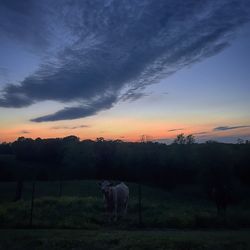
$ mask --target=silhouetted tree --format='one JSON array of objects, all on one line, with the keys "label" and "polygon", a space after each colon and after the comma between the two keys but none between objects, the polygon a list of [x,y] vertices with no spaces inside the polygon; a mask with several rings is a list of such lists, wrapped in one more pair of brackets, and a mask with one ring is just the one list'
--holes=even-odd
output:
[{"label": "silhouetted tree", "polygon": [[195,138],[192,134],[188,134],[190,135],[186,136],[186,144],[194,144],[195,142]]},{"label": "silhouetted tree", "polygon": [[[250,181],[250,144],[225,144],[212,141],[201,144],[195,143],[194,135],[189,135],[179,134],[174,143],[170,145],[144,141],[140,143],[136,142],[124,142],[120,140],[106,140],[100,137],[96,141],[88,140],[81,141],[77,136],[68,136],[64,138],[44,139],[39,138],[35,139],[21,137],[9,145],[14,155],[0,155],[0,180],[6,180],[19,181],[21,176],[23,180],[33,180],[35,178],[39,180],[57,180],[61,181],[67,179],[114,179],[148,183],[168,188],[173,188],[177,186],[190,184],[195,185],[201,184],[207,193],[211,193],[213,188],[225,185],[230,188],[235,181],[249,185]],[[21,187],[20,186],[17,182],[17,187]]]},{"label": "silhouetted tree", "polygon": [[176,138],[175,138],[173,143],[178,144],[185,144],[186,143],[186,139],[183,133],[179,134],[178,134]]}]

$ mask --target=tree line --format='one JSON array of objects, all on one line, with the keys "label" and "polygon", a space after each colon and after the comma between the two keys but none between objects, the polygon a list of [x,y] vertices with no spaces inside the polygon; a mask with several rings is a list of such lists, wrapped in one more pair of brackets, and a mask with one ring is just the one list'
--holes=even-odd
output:
[{"label": "tree line", "polygon": [[85,140],[81,141],[77,136],[69,136],[64,138],[46,139],[39,138],[35,139],[20,137],[15,141],[11,143],[0,143],[0,155],[12,155],[12,158],[0,157],[0,181],[12,181],[20,179],[27,180],[43,180],[96,179],[109,179],[133,181],[141,181],[147,183],[151,183],[159,186],[168,187],[185,184],[206,183],[210,185],[215,185],[237,181],[243,184],[250,184],[250,145],[248,142],[236,144],[226,144],[213,141],[208,141],[202,144],[195,143],[195,138],[191,135],[186,136],[179,134],[171,145],[154,142],[124,142],[120,140],[107,140],[98,137],[95,141],[91,140]]}]

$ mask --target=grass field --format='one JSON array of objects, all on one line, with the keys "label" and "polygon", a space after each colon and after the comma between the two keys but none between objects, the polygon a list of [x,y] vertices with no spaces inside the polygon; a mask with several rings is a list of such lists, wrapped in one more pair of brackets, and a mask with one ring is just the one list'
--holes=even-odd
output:
[{"label": "grass field", "polygon": [[67,249],[102,250],[106,249],[113,250],[137,250],[141,249],[146,250],[215,250],[246,250],[250,249],[250,231],[184,231],[180,230],[170,231],[138,231],[100,230],[96,231],[76,230],[0,230],[0,249],[23,249],[27,250],[32,249],[44,249],[48,250],[53,249]]},{"label": "grass field", "polygon": [[[96,229],[110,228],[125,229],[133,229],[138,227],[138,185],[130,183],[128,185],[130,189],[130,198],[127,217],[121,221],[114,223],[110,223],[104,211],[102,196],[96,181],[73,181],[62,183],[62,196],[58,198],[59,182],[36,182],[33,218],[33,227],[40,228],[45,228]],[[172,228],[183,229],[187,228],[191,229],[204,228],[222,228],[233,229],[250,228],[250,205],[248,199],[242,202],[229,207],[226,217],[221,217],[217,216],[216,209],[213,203],[205,198],[202,194],[194,191],[191,187],[180,190],[174,190],[168,191],[160,189],[142,186],[142,219],[144,228]],[[0,228],[26,228],[30,226],[31,188],[31,183],[24,183],[23,199],[17,202],[12,202],[15,192],[15,183],[0,183]]]},{"label": "grass field", "polygon": [[110,222],[104,212],[103,201],[97,181],[71,181],[62,183],[62,196],[59,198],[59,182],[37,182],[35,188],[35,194],[32,230],[30,226],[31,192],[32,186],[30,182],[24,183],[23,198],[17,202],[12,201],[15,194],[16,183],[0,183],[0,249],[83,249],[98,250],[107,249],[145,249],[200,250],[214,250],[218,249],[237,250],[245,250],[250,249],[250,204],[248,199],[229,207],[227,216],[223,217],[217,216],[214,204],[205,198],[203,194],[192,187],[188,187],[166,191],[161,189],[146,186],[142,186],[142,225],[138,226],[138,184],[128,183],[130,190],[130,197],[127,217],[117,222]]}]

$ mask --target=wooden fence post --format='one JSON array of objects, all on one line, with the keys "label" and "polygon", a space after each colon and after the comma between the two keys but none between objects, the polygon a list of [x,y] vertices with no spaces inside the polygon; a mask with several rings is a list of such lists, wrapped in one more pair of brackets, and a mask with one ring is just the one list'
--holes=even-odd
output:
[{"label": "wooden fence post", "polygon": [[23,180],[21,179],[20,178],[17,182],[16,187],[16,191],[14,199],[14,203],[15,202],[21,199],[22,195],[23,187]]},{"label": "wooden fence post", "polygon": [[139,183],[138,186],[138,205],[139,219],[138,217],[139,221],[139,226],[142,226],[142,196],[141,187],[141,183]]},{"label": "wooden fence post", "polygon": [[63,196],[62,195],[62,180],[60,178],[59,185],[59,197]]},{"label": "wooden fence post", "polygon": [[30,226],[31,227],[32,227],[33,221],[33,215],[34,203],[35,189],[35,181],[33,181],[32,186],[31,201],[30,216],[30,224],[29,222]]}]

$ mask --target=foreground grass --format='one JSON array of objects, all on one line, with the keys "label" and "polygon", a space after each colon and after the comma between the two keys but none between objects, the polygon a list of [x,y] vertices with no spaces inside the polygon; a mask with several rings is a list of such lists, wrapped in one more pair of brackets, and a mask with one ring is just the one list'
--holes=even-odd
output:
[{"label": "foreground grass", "polygon": [[69,249],[102,250],[106,249],[115,250],[137,250],[141,249],[146,250],[161,250],[171,250],[197,250],[245,250],[250,249],[250,231],[110,231],[112,230],[106,231],[100,230],[96,231],[76,230],[0,230],[0,249],[37,249],[35,250],[44,249]]},{"label": "foreground grass", "polygon": [[[118,223],[109,223],[106,214],[104,213],[103,200],[97,181],[71,181],[62,183],[62,197],[58,197],[58,192],[59,182],[36,182],[33,218],[33,226],[37,228],[53,228],[84,229],[91,229],[91,230],[112,228],[119,229],[134,229],[138,227],[138,184],[128,183],[130,191],[130,197],[127,218]],[[142,216],[144,228],[172,228],[185,229],[208,228],[212,229],[216,228],[233,229],[250,228],[250,205],[249,200],[230,206],[226,217],[218,217],[216,213],[216,209],[213,203],[197,192],[197,189],[185,188],[166,191],[158,188],[153,188],[146,186],[142,186]],[[25,228],[29,227],[30,217],[31,182],[25,182],[22,200],[16,202],[12,202],[15,192],[15,187],[16,183],[0,183],[0,228]]]},{"label": "foreground grass", "polygon": [[[130,199],[129,203],[128,214],[124,219],[115,223],[109,221],[107,216],[104,211],[102,197],[86,197],[82,198],[76,197],[65,197],[60,198],[50,197],[39,198],[34,200],[33,221],[33,227],[38,228],[52,228],[89,229],[93,230],[106,228],[127,229],[138,228],[138,203],[136,199]],[[171,199],[165,200],[148,200],[144,199],[142,211],[143,228],[175,228],[182,229],[187,228],[191,229],[198,228],[229,228],[233,229],[250,228],[250,211],[234,208],[229,211],[226,217],[218,217],[215,209],[211,204],[200,201],[200,202]],[[30,217],[30,201],[24,200],[17,202],[8,202],[0,204],[0,228],[25,228],[29,227]]]}]

